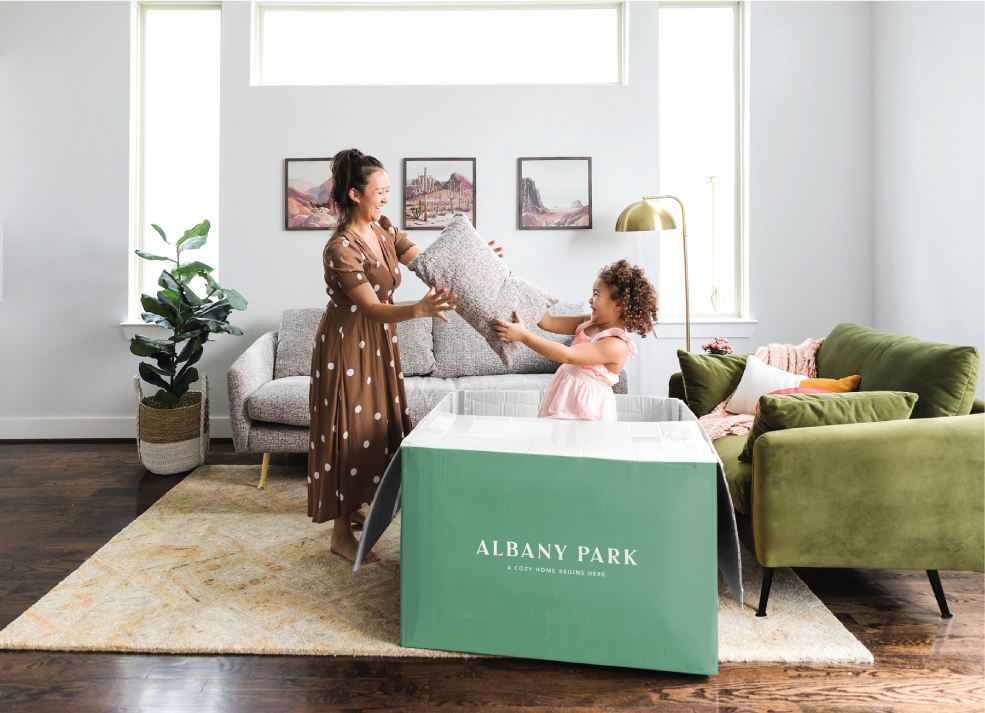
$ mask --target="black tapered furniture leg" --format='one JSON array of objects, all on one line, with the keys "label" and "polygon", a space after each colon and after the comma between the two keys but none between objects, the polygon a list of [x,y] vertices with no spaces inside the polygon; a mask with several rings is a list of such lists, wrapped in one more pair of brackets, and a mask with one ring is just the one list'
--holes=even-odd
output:
[{"label": "black tapered furniture leg", "polygon": [[759,617],[763,617],[767,616],[766,609],[773,577],[773,568],[768,567],[764,569],[759,606],[756,616]]},{"label": "black tapered furniture leg", "polygon": [[949,611],[939,575],[938,570],[927,570],[927,574],[929,579],[940,609],[942,619],[949,619],[953,616]]}]

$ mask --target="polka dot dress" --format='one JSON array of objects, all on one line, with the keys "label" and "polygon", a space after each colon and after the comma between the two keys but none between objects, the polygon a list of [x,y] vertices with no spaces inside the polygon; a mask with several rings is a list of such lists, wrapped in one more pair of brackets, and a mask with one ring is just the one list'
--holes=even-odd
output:
[{"label": "polka dot dress", "polygon": [[379,245],[368,245],[351,230],[334,234],[323,251],[325,279],[330,300],[314,338],[309,401],[310,425],[308,468],[308,514],[314,522],[324,522],[343,516],[371,502],[385,470],[402,439],[411,430],[409,417],[400,404],[406,402],[404,382],[400,377],[400,357],[395,325],[371,322],[346,294],[363,284],[380,285],[377,296],[383,303],[392,304],[392,293],[400,283],[398,257],[414,246],[405,234],[373,224],[383,246],[382,255],[377,255]]}]

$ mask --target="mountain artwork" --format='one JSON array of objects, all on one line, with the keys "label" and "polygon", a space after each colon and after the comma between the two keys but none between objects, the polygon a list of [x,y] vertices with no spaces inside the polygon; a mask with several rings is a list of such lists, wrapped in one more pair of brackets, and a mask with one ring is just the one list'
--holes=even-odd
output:
[{"label": "mountain artwork", "polygon": [[590,229],[592,225],[591,196],[591,158],[574,157],[570,158],[519,158],[518,166],[518,230],[576,229]]},{"label": "mountain artwork", "polygon": [[476,212],[475,173],[475,158],[440,158],[434,159],[408,158],[403,160],[404,170],[404,226],[406,230],[428,230],[444,228],[456,213],[463,213],[475,227]]},{"label": "mountain artwork", "polygon": [[338,215],[330,196],[332,186],[331,159],[285,159],[285,197],[286,201],[285,222],[285,230],[334,230],[338,223]]}]

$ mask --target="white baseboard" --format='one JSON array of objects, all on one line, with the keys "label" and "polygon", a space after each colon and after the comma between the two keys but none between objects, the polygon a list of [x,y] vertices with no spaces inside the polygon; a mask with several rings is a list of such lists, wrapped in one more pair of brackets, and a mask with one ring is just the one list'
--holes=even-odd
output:
[{"label": "white baseboard", "polygon": [[[0,418],[0,440],[73,439],[136,438],[136,416],[131,417],[84,417],[44,418]],[[211,417],[210,419],[210,435],[215,438],[231,438],[230,417]]]}]

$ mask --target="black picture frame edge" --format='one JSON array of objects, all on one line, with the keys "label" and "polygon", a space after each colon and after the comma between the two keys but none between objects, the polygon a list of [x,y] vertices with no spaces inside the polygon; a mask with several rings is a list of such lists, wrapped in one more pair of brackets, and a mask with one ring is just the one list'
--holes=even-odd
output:
[{"label": "black picture frame edge", "polygon": [[[517,230],[542,230],[546,231],[563,230],[591,230],[593,226],[594,205],[592,195],[592,156],[570,156],[568,157],[518,157],[517,162],[517,183],[516,190],[517,212]],[[588,187],[589,213],[589,222],[587,226],[557,227],[522,226],[522,198],[521,194],[522,176],[522,162],[535,160],[582,160],[588,162]]]},{"label": "black picture frame edge", "polygon": [[322,231],[335,230],[335,228],[323,227],[313,227],[309,228],[299,227],[290,227],[289,222],[289,214],[287,208],[287,193],[289,177],[289,163],[293,161],[304,161],[308,162],[321,161],[326,161],[331,163],[332,157],[326,158],[284,158],[284,193],[283,197],[284,217],[284,227],[285,231],[298,231],[302,232],[313,231]]},{"label": "black picture frame edge", "polygon": [[403,227],[403,231],[441,231],[444,227],[432,227],[410,226],[406,225],[407,213],[406,201],[407,165],[409,161],[468,161],[472,162],[473,210],[473,228],[477,228],[477,184],[476,180],[477,168],[477,157],[453,157],[449,158],[435,157],[425,157],[421,158],[411,157],[402,159],[402,167],[401,210]]}]

